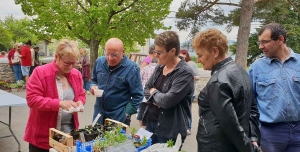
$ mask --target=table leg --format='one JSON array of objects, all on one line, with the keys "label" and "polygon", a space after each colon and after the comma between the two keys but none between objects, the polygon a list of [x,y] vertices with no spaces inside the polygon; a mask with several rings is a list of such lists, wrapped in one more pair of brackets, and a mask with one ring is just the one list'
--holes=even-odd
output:
[{"label": "table leg", "polygon": [[13,132],[11,128],[11,107],[9,107],[9,121],[8,125],[9,129],[12,134],[13,138],[14,137],[18,144],[18,152],[22,152],[20,150],[20,143]]}]

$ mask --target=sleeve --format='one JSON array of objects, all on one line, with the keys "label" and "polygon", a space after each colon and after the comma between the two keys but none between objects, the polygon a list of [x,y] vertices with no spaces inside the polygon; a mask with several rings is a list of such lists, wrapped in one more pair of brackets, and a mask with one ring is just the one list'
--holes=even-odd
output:
[{"label": "sleeve", "polygon": [[251,141],[259,143],[261,136],[259,128],[259,117],[260,115],[257,107],[257,103],[256,96],[257,98],[256,87],[256,82],[253,69],[253,63],[249,68],[248,73],[250,78],[252,82],[252,100],[250,116],[250,130],[251,128],[250,137]]},{"label": "sleeve", "polygon": [[194,69],[193,70],[196,77],[197,75],[200,79],[200,72],[198,67],[196,63],[192,61],[194,65]]},{"label": "sleeve", "polygon": [[194,82],[193,75],[190,73],[186,71],[183,71],[177,75],[174,79],[171,85],[171,87],[169,91],[165,93],[163,93],[157,90],[155,90],[151,96],[152,98],[153,96],[154,101],[153,101],[156,105],[165,109],[167,109],[171,108],[175,106],[186,96],[189,91],[194,90]]},{"label": "sleeve", "polygon": [[98,85],[97,78],[97,69],[96,71],[98,64],[99,61],[100,63],[99,59],[99,57],[96,61],[93,69],[91,82],[91,86],[97,86]]},{"label": "sleeve", "polygon": [[261,136],[259,128],[259,116],[260,116],[257,106],[257,101],[252,93],[251,107],[250,116],[250,140],[253,142],[258,142],[256,143],[261,144],[259,143]]},{"label": "sleeve", "polygon": [[143,90],[141,78],[140,73],[139,67],[135,66],[134,66],[131,71],[130,77],[128,78],[129,88],[131,95],[132,99],[131,100],[131,105],[137,110],[140,105],[140,104],[142,101],[144,96],[143,95]]},{"label": "sleeve", "polygon": [[44,97],[44,90],[42,82],[40,78],[40,74],[42,73],[39,68],[36,68],[33,72],[28,81],[26,85],[26,97],[27,103],[30,108],[39,110],[44,111],[58,111],[59,109],[59,104],[60,100],[58,99],[59,98],[55,99],[48,97]]},{"label": "sleeve", "polygon": [[234,108],[232,104],[232,99],[231,94],[232,96],[232,91],[230,87],[226,84],[224,84],[217,82],[212,82],[208,87],[208,92],[214,93],[212,94],[214,95],[209,95],[208,98],[209,104],[214,115],[219,122],[221,128],[231,142],[236,147],[238,151],[245,152],[251,152],[254,146],[249,139],[240,125]]},{"label": "sleeve", "polygon": [[80,102],[81,100],[84,106],[86,102],[86,96],[85,92],[83,88],[83,83],[80,82],[83,82],[82,77],[79,71],[76,72],[77,74],[78,81],[77,82],[79,85],[78,89],[79,87],[79,95],[77,100],[76,101],[80,100]]},{"label": "sleeve", "polygon": [[254,72],[253,68],[254,70],[253,63],[249,68],[248,73],[252,83],[252,91],[255,98],[257,98],[256,87],[256,82]]}]

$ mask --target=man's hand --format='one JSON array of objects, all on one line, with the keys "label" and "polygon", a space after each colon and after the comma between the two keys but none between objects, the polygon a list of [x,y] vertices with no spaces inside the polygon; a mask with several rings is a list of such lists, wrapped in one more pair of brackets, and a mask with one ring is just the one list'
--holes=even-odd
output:
[{"label": "man's hand", "polygon": [[94,95],[94,90],[98,89],[98,86],[92,86],[90,89],[92,95]]},{"label": "man's hand", "polygon": [[71,100],[63,100],[65,101],[60,101],[59,106],[63,109],[69,111],[70,108],[72,107],[77,108],[78,106],[79,105],[75,102]]}]

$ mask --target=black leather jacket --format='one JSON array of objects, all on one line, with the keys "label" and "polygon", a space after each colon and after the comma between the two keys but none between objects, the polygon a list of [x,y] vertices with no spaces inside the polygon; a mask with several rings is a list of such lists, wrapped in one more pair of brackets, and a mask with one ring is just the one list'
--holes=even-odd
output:
[{"label": "black leather jacket", "polygon": [[198,146],[198,151],[205,152],[251,152],[258,151],[258,148],[251,143],[254,141],[259,143],[260,133],[258,126],[259,113],[257,107],[257,102],[252,94],[251,81],[247,73],[243,68],[239,66],[229,57],[214,66],[211,73],[211,77],[205,88],[200,93],[198,99],[198,103],[200,107],[200,117],[197,136]]}]

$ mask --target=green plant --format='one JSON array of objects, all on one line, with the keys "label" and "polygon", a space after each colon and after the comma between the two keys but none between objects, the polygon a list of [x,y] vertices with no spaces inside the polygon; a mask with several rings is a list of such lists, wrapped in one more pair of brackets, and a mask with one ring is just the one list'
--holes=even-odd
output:
[{"label": "green plant", "polygon": [[146,145],[148,141],[145,135],[142,139],[141,143],[144,147]]},{"label": "green plant", "polygon": [[174,141],[171,139],[167,141],[168,147],[173,147],[174,145]]},{"label": "green plant", "polygon": [[13,84],[9,84],[9,87],[13,89],[19,88],[20,86],[16,83],[11,83]]},{"label": "green plant", "polygon": [[132,139],[137,131],[135,127],[131,127],[131,131]]}]

